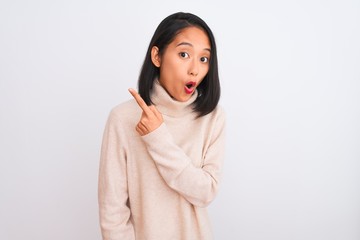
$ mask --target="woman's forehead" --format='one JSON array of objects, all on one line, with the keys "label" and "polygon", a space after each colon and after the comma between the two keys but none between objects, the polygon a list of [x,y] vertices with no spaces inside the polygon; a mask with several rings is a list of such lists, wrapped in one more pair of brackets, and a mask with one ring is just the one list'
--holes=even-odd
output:
[{"label": "woman's forehead", "polygon": [[183,29],[178,33],[174,39],[171,44],[175,46],[188,45],[186,46],[194,47],[202,49],[210,49],[210,46],[211,47],[209,38],[206,32],[202,29],[198,27],[191,26]]}]

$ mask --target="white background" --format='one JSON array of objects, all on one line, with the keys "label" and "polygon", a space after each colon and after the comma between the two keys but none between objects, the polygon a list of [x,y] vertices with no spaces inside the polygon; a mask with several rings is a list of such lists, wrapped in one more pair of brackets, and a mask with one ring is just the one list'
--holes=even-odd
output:
[{"label": "white background", "polygon": [[45,1],[5,0],[0,2],[0,236],[2,240],[34,239],[39,240],[100,240],[97,201],[97,179],[101,139],[106,119],[111,108],[130,97],[126,88],[136,86],[138,74],[150,39],[156,27],[162,19],[173,12],[182,11],[192,12],[203,18],[213,30],[218,44],[220,74],[222,85],[222,103],[228,115],[227,154],[220,194],[209,207],[216,240],[360,240],[360,2],[353,0],[323,1],[319,0],[289,1],[171,1],[159,0],[138,2],[69,0]]}]

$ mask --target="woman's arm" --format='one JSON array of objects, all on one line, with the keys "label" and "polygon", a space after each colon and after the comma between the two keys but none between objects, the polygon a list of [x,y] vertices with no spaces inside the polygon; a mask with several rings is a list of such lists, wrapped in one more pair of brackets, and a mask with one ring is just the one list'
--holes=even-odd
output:
[{"label": "woman's arm", "polygon": [[131,213],[128,204],[128,194],[126,174],[126,160],[123,145],[120,140],[121,129],[117,126],[119,122],[114,114],[111,112],[104,131],[101,153],[99,173],[98,192],[100,223],[103,240],[133,240],[135,239],[133,226],[130,220]]},{"label": "woman's arm", "polygon": [[224,156],[225,134],[225,115],[221,112],[216,120],[215,125],[211,133],[211,141],[209,146],[205,151],[205,155],[202,167],[196,167],[192,164],[192,160],[188,157],[180,147],[175,144],[172,137],[164,123],[155,130],[146,135],[142,136],[142,138],[146,144],[148,151],[152,157],[160,173],[168,185],[179,193],[190,202],[195,205],[201,207],[207,206],[214,198],[218,190],[219,182],[221,174]]}]

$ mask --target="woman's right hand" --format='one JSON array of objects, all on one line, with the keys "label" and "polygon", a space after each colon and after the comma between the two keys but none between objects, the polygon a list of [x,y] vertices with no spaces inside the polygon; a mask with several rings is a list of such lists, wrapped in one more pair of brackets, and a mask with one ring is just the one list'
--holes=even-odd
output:
[{"label": "woman's right hand", "polygon": [[129,91],[136,101],[141,109],[143,110],[141,117],[138,124],[136,126],[136,131],[142,136],[143,136],[153,131],[159,127],[163,122],[163,118],[161,113],[157,110],[157,108],[153,105],[148,106],[142,98],[134,89],[130,88]]}]

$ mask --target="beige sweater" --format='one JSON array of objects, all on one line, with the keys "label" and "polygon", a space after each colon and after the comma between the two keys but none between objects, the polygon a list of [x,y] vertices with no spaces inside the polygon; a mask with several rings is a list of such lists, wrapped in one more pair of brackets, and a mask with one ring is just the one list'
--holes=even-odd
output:
[{"label": "beige sweater", "polygon": [[130,100],[115,107],[110,113],[104,133],[101,155],[99,178],[99,199],[100,223],[103,239],[108,240],[206,240],[212,239],[212,233],[206,207],[214,198],[218,190],[224,155],[224,137],[225,116],[223,110],[219,106],[208,115],[195,119],[196,115],[192,110],[191,105],[197,96],[197,92],[186,102],[175,102],[160,85],[155,81],[152,99],[157,108],[163,115],[164,123],[154,131],[142,137],[136,132],[135,127],[139,120],[142,111],[134,100]]}]

